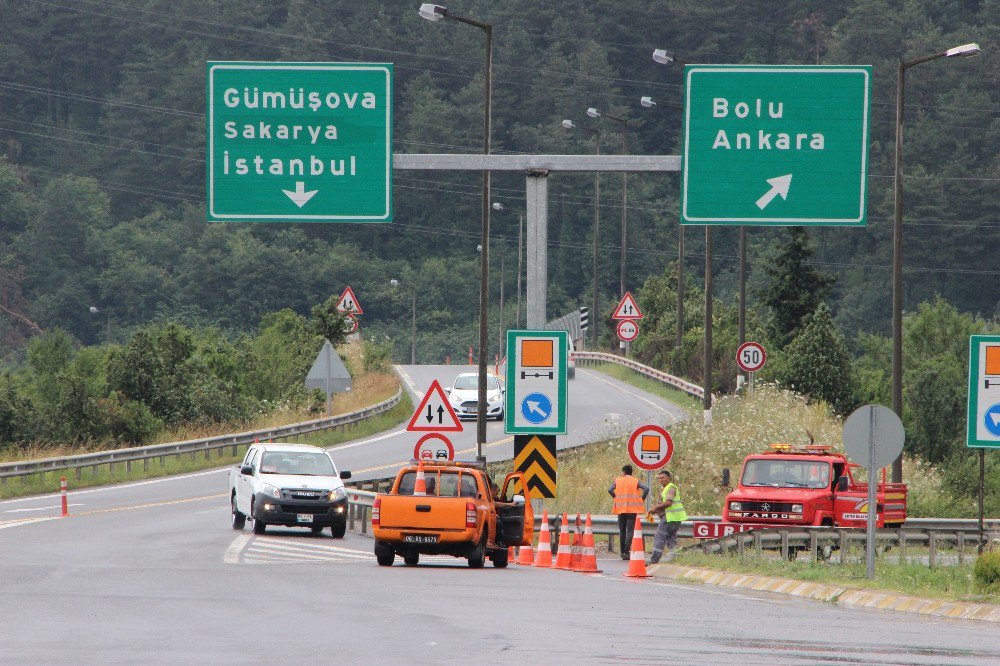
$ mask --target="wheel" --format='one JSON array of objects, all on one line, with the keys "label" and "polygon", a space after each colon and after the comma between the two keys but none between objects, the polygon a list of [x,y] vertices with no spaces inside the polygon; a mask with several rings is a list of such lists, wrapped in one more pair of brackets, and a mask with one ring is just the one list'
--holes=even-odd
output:
[{"label": "wheel", "polygon": [[376,556],[377,562],[380,566],[392,566],[395,558],[395,553],[392,548],[380,542],[375,542],[374,552]]},{"label": "wheel", "polygon": [[236,507],[235,492],[231,498],[232,529],[237,530],[241,530],[244,528],[246,521],[246,515],[238,511]]},{"label": "wheel", "polygon": [[468,557],[468,564],[470,568],[482,568],[485,563],[486,553],[485,534],[482,542],[473,550]]},{"label": "wheel", "polygon": [[323,529],[324,529],[323,526],[314,525],[310,527],[310,528],[312,535],[316,536],[320,535]]},{"label": "wheel", "polygon": [[501,550],[497,551],[490,558],[495,568],[507,568],[509,561],[509,552],[506,548]]},{"label": "wheel", "polygon": [[331,533],[333,538],[341,539],[345,536],[347,528],[346,522],[342,523],[336,523],[331,526]]},{"label": "wheel", "polygon": [[408,566],[416,566],[419,561],[419,553],[415,552],[407,552],[403,557],[404,563]]},{"label": "wheel", "polygon": [[265,533],[266,527],[266,523],[262,520],[257,517],[254,505],[252,503],[251,508],[251,516],[253,520],[253,533],[259,535]]}]

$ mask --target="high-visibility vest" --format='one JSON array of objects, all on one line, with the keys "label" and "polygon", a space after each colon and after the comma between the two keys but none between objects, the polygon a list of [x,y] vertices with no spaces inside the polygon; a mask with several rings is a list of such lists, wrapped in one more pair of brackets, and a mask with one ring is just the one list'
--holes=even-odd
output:
[{"label": "high-visibility vest", "polygon": [[639,483],[637,478],[623,475],[617,478],[615,482],[615,494],[613,508],[613,514],[638,514],[645,512],[645,506],[639,490]]},{"label": "high-visibility vest", "polygon": [[678,522],[686,520],[688,517],[681,501],[681,494],[678,486],[671,482],[664,487],[661,495],[663,503],[669,500],[668,494],[670,489],[673,488],[675,492],[671,505],[665,509],[665,520],[668,522]]}]

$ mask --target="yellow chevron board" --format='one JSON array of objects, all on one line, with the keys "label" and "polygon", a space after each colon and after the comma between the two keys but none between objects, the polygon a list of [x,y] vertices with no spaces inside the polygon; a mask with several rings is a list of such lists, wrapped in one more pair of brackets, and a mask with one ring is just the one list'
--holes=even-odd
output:
[{"label": "yellow chevron board", "polygon": [[558,466],[556,450],[556,435],[514,435],[514,470],[524,473],[528,487],[525,496],[530,499],[551,498],[556,497],[557,489],[557,472]]}]

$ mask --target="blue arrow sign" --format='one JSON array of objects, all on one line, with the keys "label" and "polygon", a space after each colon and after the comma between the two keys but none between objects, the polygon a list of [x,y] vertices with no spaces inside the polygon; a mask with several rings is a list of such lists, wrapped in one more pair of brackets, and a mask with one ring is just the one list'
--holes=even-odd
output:
[{"label": "blue arrow sign", "polygon": [[551,401],[545,394],[534,392],[525,397],[521,404],[521,410],[522,414],[526,420],[533,424],[539,424],[545,421],[552,413],[552,406]]},{"label": "blue arrow sign", "polygon": [[986,428],[992,435],[1000,437],[1000,404],[994,404],[985,412],[984,419],[984,424]]}]

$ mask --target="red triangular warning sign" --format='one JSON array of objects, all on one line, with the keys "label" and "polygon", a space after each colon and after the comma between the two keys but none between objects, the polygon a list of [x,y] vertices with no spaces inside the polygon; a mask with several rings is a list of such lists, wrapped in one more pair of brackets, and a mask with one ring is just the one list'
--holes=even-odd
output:
[{"label": "red triangular warning sign", "polygon": [[351,313],[357,315],[363,314],[363,311],[351,287],[349,285],[342,294],[336,306],[337,310],[342,313]]},{"label": "red triangular warning sign", "polygon": [[427,391],[408,424],[406,430],[410,432],[459,432],[463,430],[461,423],[455,414],[439,382],[434,380]]},{"label": "red triangular warning sign", "polygon": [[630,292],[626,292],[612,316],[613,319],[621,320],[634,319],[642,319],[643,315],[639,309],[637,304]]}]

